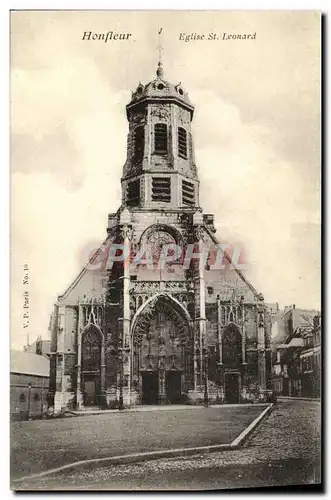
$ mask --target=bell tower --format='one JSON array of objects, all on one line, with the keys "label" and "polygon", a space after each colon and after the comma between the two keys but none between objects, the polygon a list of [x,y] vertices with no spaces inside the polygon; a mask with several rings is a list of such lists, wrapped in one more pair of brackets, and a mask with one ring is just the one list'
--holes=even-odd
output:
[{"label": "bell tower", "polygon": [[126,113],[129,124],[127,151],[127,158],[123,169],[122,184],[122,206],[136,210],[142,209],[150,211],[163,209],[169,211],[173,210],[196,211],[199,207],[199,182],[195,163],[191,124],[194,113],[194,107],[180,82],[175,85],[165,80],[162,62],[159,61],[155,79],[144,86],[141,82],[132,94],[131,100],[126,107]]}]

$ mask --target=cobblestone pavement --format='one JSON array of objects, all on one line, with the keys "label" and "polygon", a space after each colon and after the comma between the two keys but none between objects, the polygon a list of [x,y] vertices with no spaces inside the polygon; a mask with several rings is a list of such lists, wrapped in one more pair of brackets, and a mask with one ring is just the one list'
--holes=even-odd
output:
[{"label": "cobblestone pavement", "polygon": [[153,489],[207,489],[292,484],[308,484],[319,482],[320,472],[320,404],[316,402],[300,401],[279,402],[272,412],[254,432],[242,449],[195,456],[156,460],[135,464],[93,468],[86,470],[59,474],[20,484],[20,489],[118,489],[122,490]]},{"label": "cobblestone pavement", "polygon": [[228,406],[193,407],[177,408],[171,411],[159,411],[155,409],[151,411],[118,412],[69,418],[11,423],[11,463],[12,479],[27,476],[82,460],[169,449],[194,447],[230,443],[260,414],[267,405],[257,406],[236,405],[232,407]]}]

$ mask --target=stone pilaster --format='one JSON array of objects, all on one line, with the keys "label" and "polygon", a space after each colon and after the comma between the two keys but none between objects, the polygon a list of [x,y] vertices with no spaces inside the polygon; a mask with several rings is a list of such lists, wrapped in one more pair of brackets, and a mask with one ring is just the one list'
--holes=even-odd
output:
[{"label": "stone pilaster", "polygon": [[159,404],[166,404],[166,399],[165,380],[165,370],[162,368],[160,368],[159,371],[159,385],[158,398]]},{"label": "stone pilaster", "polygon": [[77,365],[76,396],[76,409],[80,410],[79,409],[83,407],[83,398],[81,386],[81,370],[82,348],[82,340],[83,320],[82,307],[79,303],[78,308],[78,314],[77,337]]},{"label": "stone pilaster", "polygon": [[122,348],[125,354],[122,358],[123,362],[121,369],[123,372],[123,399],[126,405],[130,405],[131,401],[130,393],[131,391],[131,352],[130,317],[130,252],[133,233],[131,222],[131,216],[128,210],[126,209],[121,213],[120,224],[121,237],[123,244],[123,251],[125,257],[123,263],[123,310],[121,334],[122,336]]},{"label": "stone pilaster", "polygon": [[200,360],[200,374],[199,381],[200,389],[202,392],[204,383],[203,370],[204,365],[203,352],[204,347],[207,347],[206,342],[207,342],[206,335],[206,324],[205,301],[205,292],[204,269],[203,246],[203,242],[202,238],[203,234],[203,228],[202,223],[203,221],[202,214],[198,213],[194,215],[194,225],[193,229],[194,235],[194,241],[198,243],[199,249],[199,261],[197,275],[196,279],[197,283],[196,291],[198,295],[199,313],[197,320],[197,327],[199,340]]},{"label": "stone pilaster", "polygon": [[103,335],[101,349],[101,356],[100,377],[100,399],[99,403],[101,408],[105,408],[106,406],[106,400],[105,381],[106,373],[105,352],[105,342],[104,333]]},{"label": "stone pilaster", "polygon": [[217,299],[217,324],[218,344],[218,350],[219,360],[219,364],[222,364],[223,355],[222,348],[222,346],[223,326],[221,324],[221,308],[220,301],[221,300]]}]

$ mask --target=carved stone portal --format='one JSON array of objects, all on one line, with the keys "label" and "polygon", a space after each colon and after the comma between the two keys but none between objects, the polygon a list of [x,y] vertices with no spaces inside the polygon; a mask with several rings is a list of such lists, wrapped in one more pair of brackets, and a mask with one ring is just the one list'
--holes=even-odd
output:
[{"label": "carved stone portal", "polygon": [[[160,295],[154,300],[150,301],[139,315],[135,323],[132,335],[133,353],[132,373],[135,380],[143,379],[143,384],[149,384],[149,390],[155,390],[158,386],[158,402],[166,402],[174,398],[180,401],[181,396],[189,390],[193,375],[193,340],[189,321],[180,305],[166,295]],[[142,399],[144,395],[144,388],[142,388]]]}]

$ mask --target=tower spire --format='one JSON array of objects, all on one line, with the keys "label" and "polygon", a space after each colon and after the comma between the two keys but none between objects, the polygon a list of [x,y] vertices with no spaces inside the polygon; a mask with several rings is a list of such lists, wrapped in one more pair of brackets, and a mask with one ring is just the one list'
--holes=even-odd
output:
[{"label": "tower spire", "polygon": [[160,29],[158,32],[158,45],[157,47],[159,55],[158,67],[156,73],[157,77],[159,78],[163,78],[164,74],[162,64],[162,53],[163,47],[161,43],[161,37],[162,29],[164,28],[160,28]]}]

